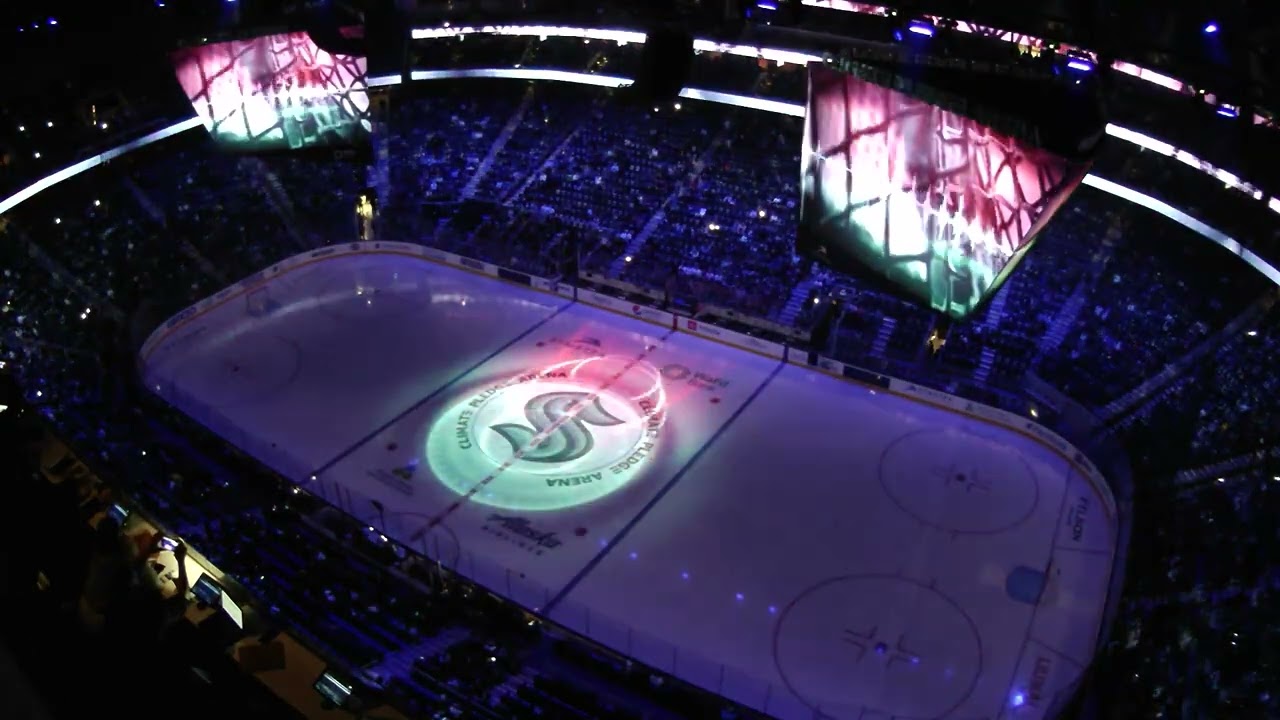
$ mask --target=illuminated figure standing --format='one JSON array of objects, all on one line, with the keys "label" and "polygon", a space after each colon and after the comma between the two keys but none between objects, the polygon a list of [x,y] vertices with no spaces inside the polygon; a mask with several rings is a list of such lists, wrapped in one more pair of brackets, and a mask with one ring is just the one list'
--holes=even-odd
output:
[{"label": "illuminated figure standing", "polygon": [[369,242],[375,239],[374,227],[376,216],[376,199],[371,192],[367,191],[358,196],[355,208],[355,213],[357,228],[358,240]]}]

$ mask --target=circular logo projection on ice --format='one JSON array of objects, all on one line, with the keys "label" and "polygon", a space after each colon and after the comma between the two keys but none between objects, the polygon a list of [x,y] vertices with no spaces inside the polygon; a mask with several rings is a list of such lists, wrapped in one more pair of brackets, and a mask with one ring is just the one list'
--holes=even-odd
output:
[{"label": "circular logo projection on ice", "polygon": [[633,359],[604,357],[570,361],[481,387],[458,401],[435,421],[427,438],[427,456],[434,475],[451,490],[477,503],[511,510],[548,511],[572,507],[598,500],[634,480],[654,457],[666,417],[665,396],[660,373],[650,365]]}]

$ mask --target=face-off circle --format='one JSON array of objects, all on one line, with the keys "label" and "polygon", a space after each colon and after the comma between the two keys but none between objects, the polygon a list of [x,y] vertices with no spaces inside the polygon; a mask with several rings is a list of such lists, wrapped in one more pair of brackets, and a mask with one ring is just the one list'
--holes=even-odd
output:
[{"label": "face-off circle", "polygon": [[298,376],[301,352],[297,344],[291,340],[277,336],[266,336],[254,342],[240,342],[232,340],[220,346],[210,345],[184,359],[176,374],[176,384],[202,394],[210,395],[207,404],[215,408],[227,408],[245,406],[269,400],[290,384]]},{"label": "face-off circle", "polygon": [[783,610],[774,631],[774,656],[776,667],[785,685],[819,717],[853,720],[873,711],[898,719],[945,717],[969,699],[982,670],[982,643],[975,624],[957,603],[933,587],[894,575],[853,575],[832,578],[803,591]]},{"label": "face-off circle", "polygon": [[1010,530],[1025,521],[1037,507],[1039,496],[1037,476],[1024,457],[1014,449],[982,436],[957,430],[930,430],[908,433],[891,442],[882,453],[879,465],[879,479],[884,492],[901,510],[923,524],[947,532],[967,534],[993,534]]},{"label": "face-off circle", "polygon": [[655,455],[666,413],[665,393],[659,372],[647,363],[623,357],[604,356],[570,361],[478,388],[449,409],[433,424],[427,439],[427,457],[435,477],[452,491],[482,505],[517,511],[549,511],[581,505],[602,498],[631,482]]}]

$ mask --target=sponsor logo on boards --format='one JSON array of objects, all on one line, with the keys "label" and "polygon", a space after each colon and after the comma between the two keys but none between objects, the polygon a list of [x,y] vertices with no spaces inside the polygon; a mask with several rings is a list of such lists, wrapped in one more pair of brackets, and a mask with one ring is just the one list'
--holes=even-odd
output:
[{"label": "sponsor logo on boards", "polygon": [[1075,503],[1069,508],[1066,519],[1066,522],[1071,532],[1072,540],[1077,543],[1082,541],[1084,532],[1086,519],[1090,506],[1090,499],[1084,495],[1078,497]]}]

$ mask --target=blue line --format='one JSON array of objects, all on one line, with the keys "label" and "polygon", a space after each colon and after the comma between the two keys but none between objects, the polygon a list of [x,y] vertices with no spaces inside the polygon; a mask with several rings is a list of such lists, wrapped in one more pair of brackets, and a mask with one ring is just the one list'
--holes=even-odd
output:
[{"label": "blue line", "polygon": [[335,457],[310,473],[311,476],[318,476],[348,457],[358,449],[389,428],[434,399],[483,365],[542,327],[577,302],[570,300],[551,314],[531,326],[509,341],[502,345],[468,368],[440,386],[411,406],[351,445]]},{"label": "blue line", "polygon": [[788,363],[780,362],[766,378],[658,492],[616,535],[605,548],[598,553],[555,595],[539,611],[544,616],[549,616],[552,610],[621,542],[675,485],[700,458],[724,433],[755,400]]}]

